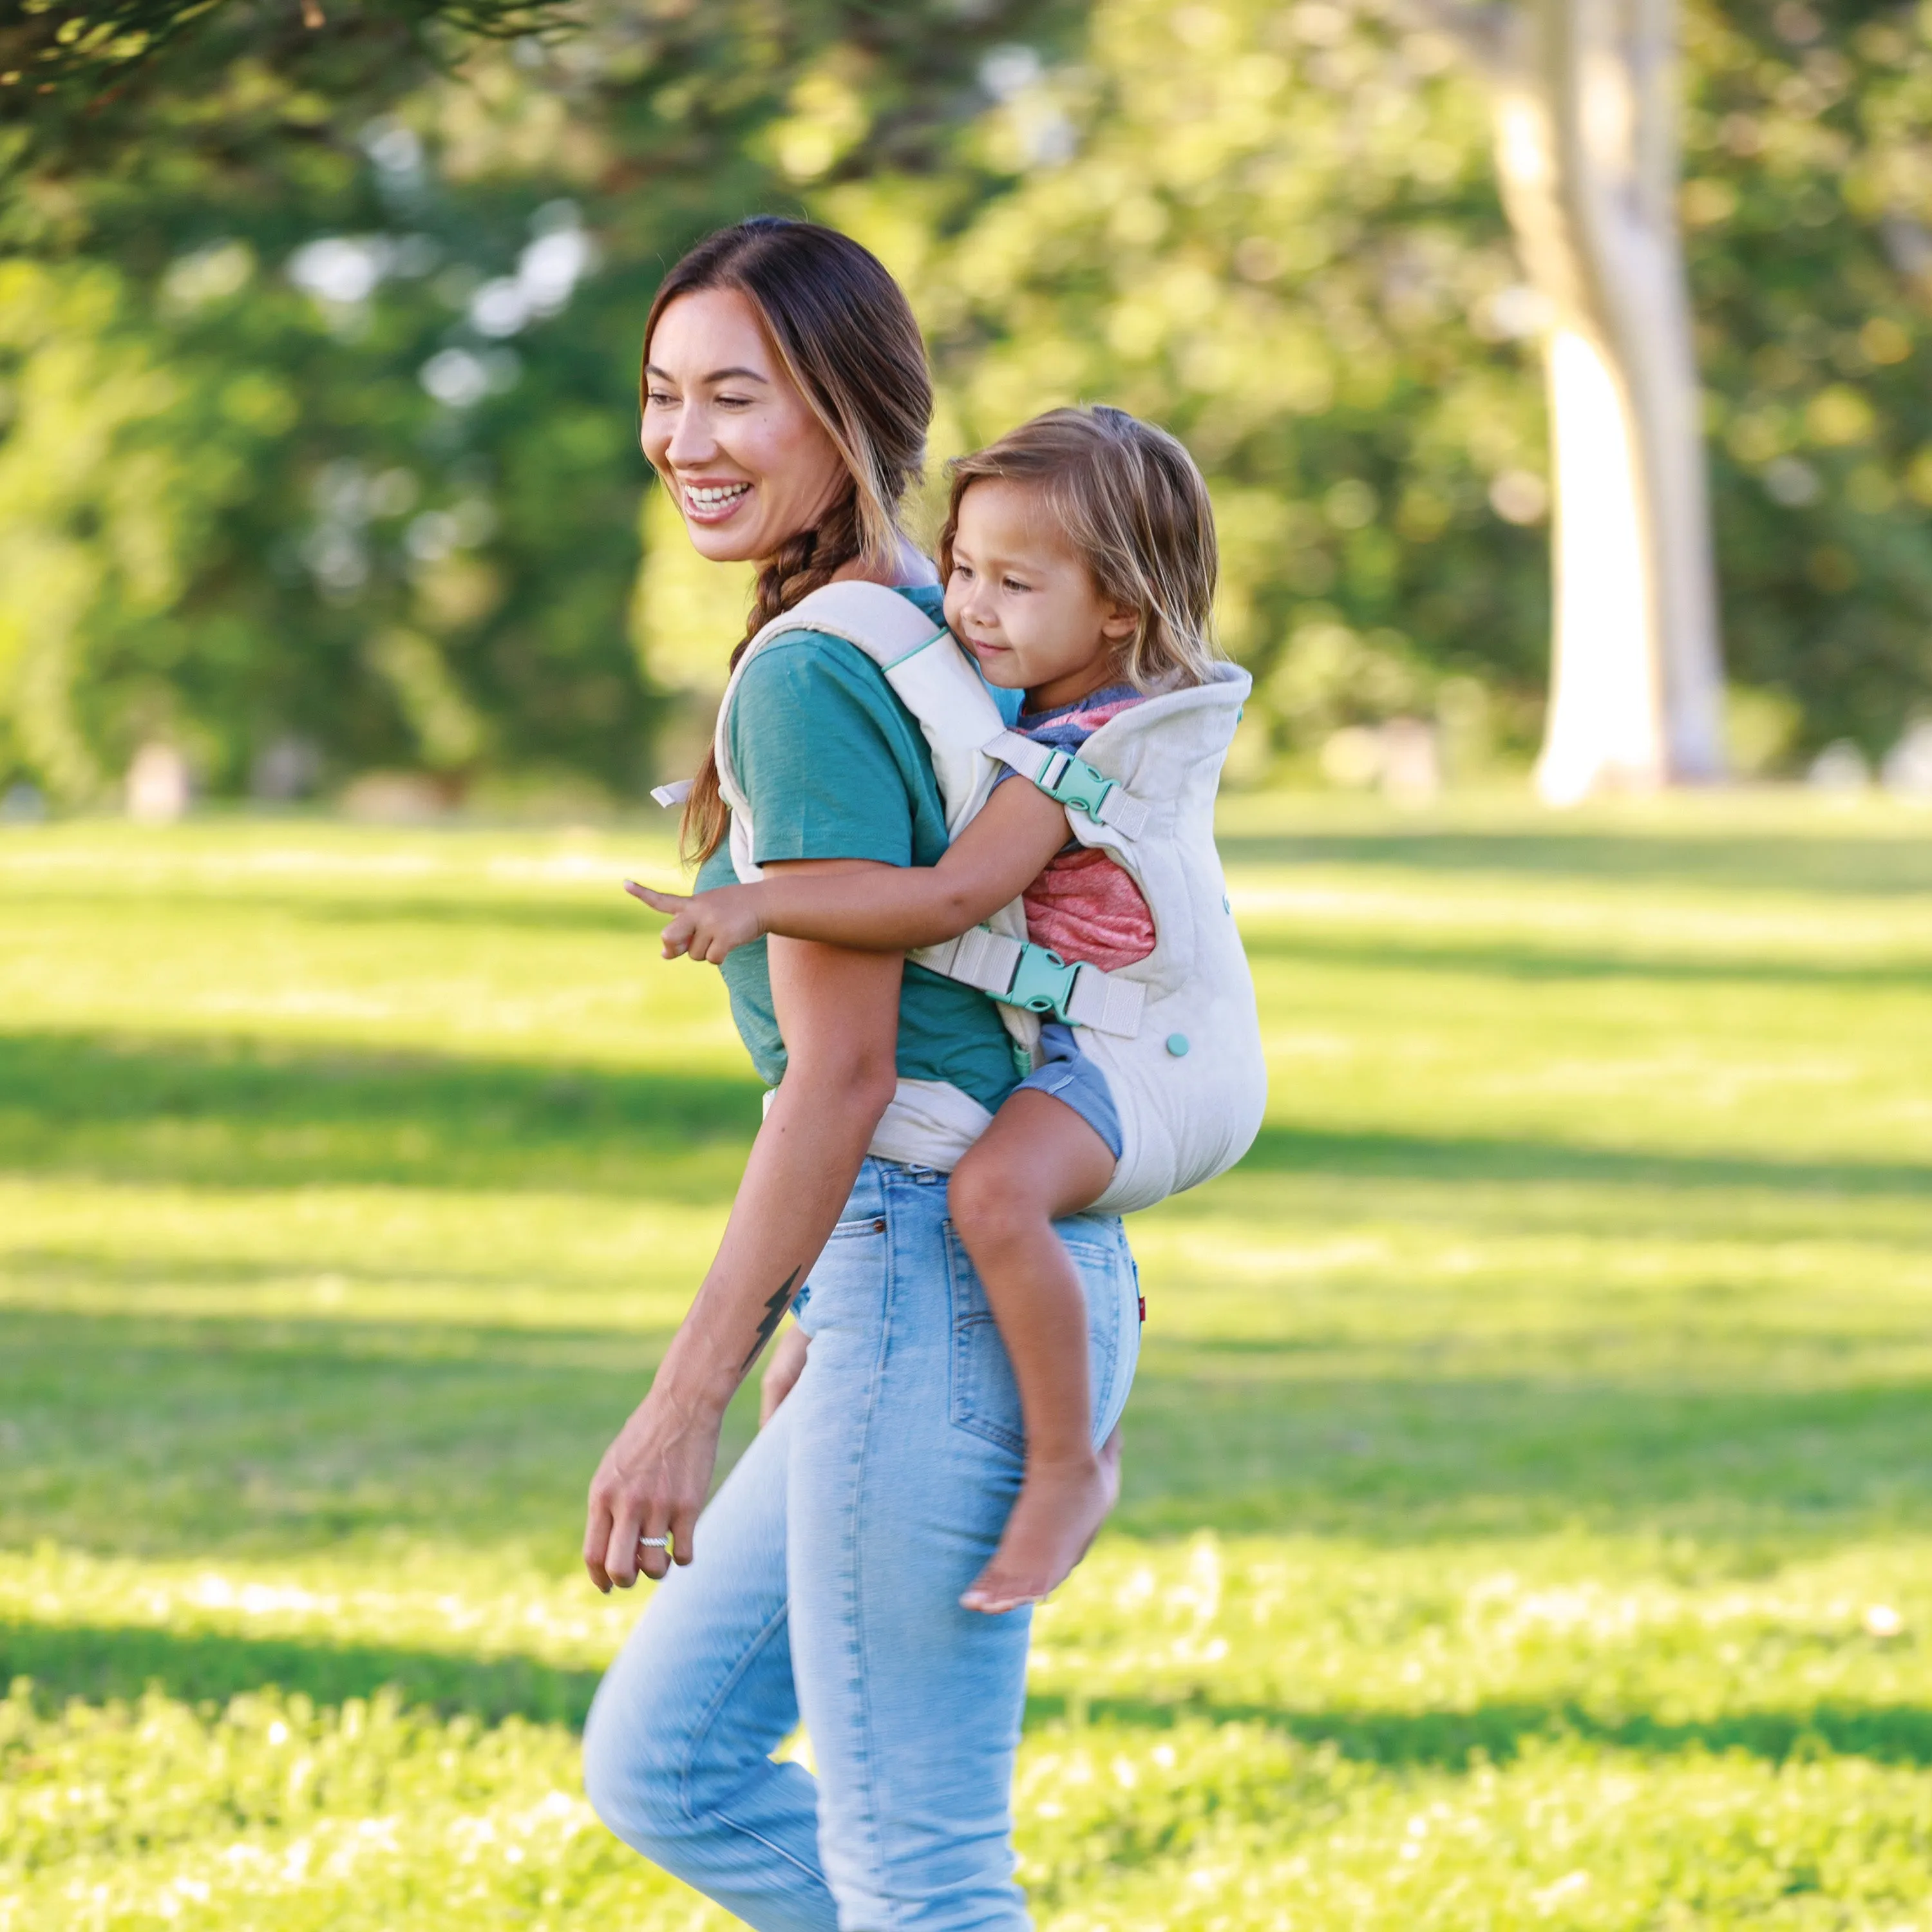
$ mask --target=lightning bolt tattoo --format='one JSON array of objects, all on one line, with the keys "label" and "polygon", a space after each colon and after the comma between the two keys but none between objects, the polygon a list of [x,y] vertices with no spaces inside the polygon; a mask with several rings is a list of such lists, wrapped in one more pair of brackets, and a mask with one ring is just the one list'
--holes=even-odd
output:
[{"label": "lightning bolt tattoo", "polygon": [[749,1370],[776,1331],[792,1300],[794,1288],[802,1268],[796,1268],[769,1299],[752,1347],[741,1366],[741,1374]]}]

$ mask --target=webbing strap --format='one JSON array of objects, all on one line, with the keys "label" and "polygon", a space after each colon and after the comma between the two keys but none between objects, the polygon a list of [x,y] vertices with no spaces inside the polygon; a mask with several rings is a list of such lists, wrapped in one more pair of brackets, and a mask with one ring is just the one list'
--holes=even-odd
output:
[{"label": "webbing strap", "polygon": [[1004,730],[981,748],[987,754],[1010,766],[1068,810],[1077,810],[1131,841],[1142,836],[1148,817],[1148,807],[1112,779],[1064,749],[1041,744],[1018,733]]},{"label": "webbing strap", "polygon": [[1001,1002],[1100,1031],[1132,1038],[1138,1033],[1146,994],[1144,986],[1080,962],[1070,964],[1048,949],[976,926],[956,939],[916,951],[909,956],[919,965],[971,986]]},{"label": "webbing strap", "polygon": [[693,788],[693,781],[679,779],[652,788],[650,796],[662,808],[668,808],[684,805]]}]

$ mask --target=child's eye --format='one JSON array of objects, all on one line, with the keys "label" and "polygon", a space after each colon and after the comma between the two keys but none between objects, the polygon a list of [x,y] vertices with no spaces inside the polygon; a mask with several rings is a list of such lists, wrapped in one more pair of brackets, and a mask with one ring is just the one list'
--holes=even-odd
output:
[{"label": "child's eye", "polygon": [[970,566],[962,562],[956,562],[952,568],[952,574],[955,579],[970,579],[972,574]]},{"label": "child's eye", "polygon": [[1027,592],[1033,586],[1016,578],[1008,577],[1004,580],[1004,587],[1010,590],[1018,592]]}]

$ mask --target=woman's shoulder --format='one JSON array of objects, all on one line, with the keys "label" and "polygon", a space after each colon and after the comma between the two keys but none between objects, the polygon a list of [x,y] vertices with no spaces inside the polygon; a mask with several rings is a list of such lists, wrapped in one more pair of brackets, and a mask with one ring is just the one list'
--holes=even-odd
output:
[{"label": "woman's shoulder", "polygon": [[[861,649],[844,639],[807,624],[775,633],[743,668],[734,714],[747,703],[758,715],[778,706],[811,714],[825,709],[841,712],[853,707],[896,721],[902,713],[879,666]],[[943,601],[938,586],[893,586],[935,623],[943,622]]]}]

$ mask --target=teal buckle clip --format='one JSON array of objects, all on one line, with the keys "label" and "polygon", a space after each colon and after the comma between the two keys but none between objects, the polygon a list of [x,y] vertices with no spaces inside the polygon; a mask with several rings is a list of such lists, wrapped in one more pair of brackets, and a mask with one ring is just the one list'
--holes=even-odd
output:
[{"label": "teal buckle clip", "polygon": [[990,994],[997,1001],[1044,1015],[1051,1015],[1064,1024],[1072,1024],[1066,1006],[1072,992],[1078,964],[1068,964],[1057,952],[1028,941],[1022,947],[1011,983],[1005,992]]},{"label": "teal buckle clip", "polygon": [[1100,808],[1117,782],[1067,752],[1058,752],[1034,782],[1039,789],[1064,807],[1078,810],[1097,822]]}]

